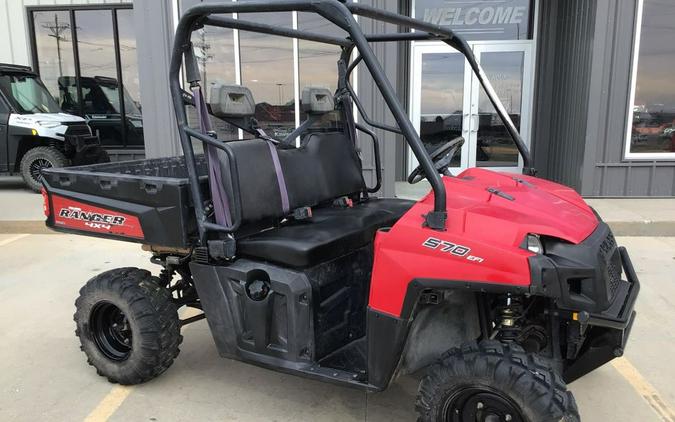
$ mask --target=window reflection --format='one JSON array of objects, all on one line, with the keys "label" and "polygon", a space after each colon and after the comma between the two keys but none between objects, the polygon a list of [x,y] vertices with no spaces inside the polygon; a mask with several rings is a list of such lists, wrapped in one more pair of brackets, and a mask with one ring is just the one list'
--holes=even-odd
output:
[{"label": "window reflection", "polygon": [[673,49],[673,41],[675,37],[675,27],[672,20],[675,15],[675,4],[671,2],[650,0],[644,0],[642,24],[638,58],[638,64],[630,144],[630,153],[658,153],[675,152],[675,80],[672,75],[675,64],[675,55]]},{"label": "window reflection", "polygon": [[[337,62],[340,57],[341,47],[332,45],[303,40],[299,40],[298,45],[300,90],[309,87],[315,87],[328,88],[333,94],[337,88]],[[346,32],[321,16],[314,13],[298,12],[298,29],[315,33],[343,38],[347,36]],[[337,112],[324,115],[321,119],[312,125],[311,129],[331,130],[340,128],[340,119]],[[300,121],[307,120],[307,114],[301,111]]]},{"label": "window reflection", "polygon": [[[288,135],[295,127],[295,115],[294,106],[295,91],[293,72],[293,42],[290,38],[240,31],[241,65],[242,84],[250,89],[256,102],[256,118],[261,126],[272,136],[282,138]],[[292,28],[292,15],[289,11],[280,13],[266,13],[240,14],[238,18],[242,20]]]},{"label": "window reflection", "polygon": [[[201,84],[204,94],[206,95],[208,85],[217,82],[236,85],[235,53],[234,46],[234,33],[232,29],[209,26],[193,32],[190,36],[194,51],[197,57],[201,80]],[[213,129],[220,140],[233,140],[239,138],[238,128],[222,120],[211,116],[210,120]],[[199,126],[198,116],[195,107],[190,105],[185,107],[189,126],[195,128]],[[180,6],[182,12],[195,5],[200,4],[201,0],[180,0]],[[197,153],[203,152],[203,146],[201,141],[193,139],[193,147]],[[185,89],[189,90],[188,82],[185,82]],[[204,3],[214,2],[217,0],[209,0]],[[229,18],[233,15],[223,15]]]},{"label": "window reflection", "polygon": [[[122,117],[120,113],[120,102],[117,77],[112,20],[111,10],[79,10],[74,13],[77,26],[77,43],[80,66],[82,98],[82,106],[93,131],[98,132],[102,144],[108,146],[123,145],[123,128]],[[72,100],[72,91],[77,89],[75,75],[68,75],[59,79],[59,84],[62,88],[63,95],[68,97],[64,102]]]},{"label": "window reflection", "polygon": [[[32,12],[37,60],[37,70],[48,89],[57,100],[59,107],[65,112],[86,117],[91,128],[98,133],[104,146],[123,147],[143,147],[143,137],[135,35],[132,9],[115,7],[94,10],[70,9],[64,6],[63,10],[41,11]],[[119,75],[116,52],[116,42],[119,48],[120,64]],[[118,39],[116,40],[113,21],[117,18]],[[75,47],[72,42],[74,35],[78,41]],[[71,23],[71,13],[74,17]]]},{"label": "window reflection", "polygon": [[[422,55],[421,106],[420,136],[427,150],[432,152],[447,142],[462,135],[463,125],[464,81],[464,57],[457,53],[434,53]],[[461,159],[461,151],[457,152],[452,162],[452,166],[459,166]]]},{"label": "window reflection", "polygon": [[138,67],[136,49],[136,36],[134,26],[132,9],[122,9],[116,11],[118,34],[119,39],[118,42],[120,57],[120,62],[124,92],[125,125],[126,135],[126,143],[131,146],[140,147],[144,146],[143,129],[140,99],[140,90],[138,74]]},{"label": "window reflection", "polygon": [[41,11],[32,13],[35,32],[35,39],[38,61],[38,70],[41,78],[47,88],[55,98],[59,97],[58,79],[63,75],[75,75],[75,68],[71,35],[71,23],[68,11]]},{"label": "window reflection", "polygon": [[[200,72],[201,84],[205,93],[208,85],[217,82],[236,85],[236,74],[234,60],[234,38],[232,29],[212,27],[207,27],[192,33],[191,37]],[[236,127],[216,118],[211,118],[212,127],[216,132],[219,139],[230,140],[238,138],[238,131]],[[194,107],[189,107],[187,111],[189,121],[194,128],[199,125]]]},{"label": "window reflection", "polygon": [[[519,154],[514,142],[483,89],[480,89],[479,99],[477,144],[476,155],[476,165],[480,167],[485,166],[496,167],[517,166]],[[481,64],[502,103],[517,129],[520,130],[522,92],[524,64],[524,54],[520,52],[486,52],[481,54]]]}]

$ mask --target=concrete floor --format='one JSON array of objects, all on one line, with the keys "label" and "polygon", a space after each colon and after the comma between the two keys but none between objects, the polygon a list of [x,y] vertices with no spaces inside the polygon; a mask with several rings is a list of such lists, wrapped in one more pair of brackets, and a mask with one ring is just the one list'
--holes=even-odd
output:
[{"label": "concrete floor", "polygon": [[[0,340],[0,421],[102,421],[167,421],[184,420],[207,421],[411,421],[415,418],[413,406],[418,382],[404,377],[384,393],[371,394],[278,373],[218,357],[205,320],[185,327],[182,351],[172,368],[156,380],[130,388],[114,386],[98,376],[86,363],[73,332],[73,303],[79,289],[87,279],[104,270],[122,266],[137,266],[156,270],[138,245],[66,235],[0,235]],[[623,365],[608,365],[569,386],[575,394],[584,421],[675,421],[672,411],[675,400],[675,367],[672,363],[675,340],[675,238],[634,237],[618,239],[628,247],[644,286],[637,307],[639,313]]]}]

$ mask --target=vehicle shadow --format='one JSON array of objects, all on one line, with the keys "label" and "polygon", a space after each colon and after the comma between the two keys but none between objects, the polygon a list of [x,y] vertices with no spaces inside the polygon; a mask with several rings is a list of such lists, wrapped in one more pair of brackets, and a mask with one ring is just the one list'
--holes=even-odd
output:
[{"label": "vehicle shadow", "polygon": [[[183,328],[184,340],[180,354],[172,368],[152,382],[135,387],[138,391],[130,396],[116,413],[114,419],[124,420],[127,415],[142,421],[145,417],[160,420],[173,418],[177,420],[188,417],[199,420],[294,421],[406,421],[415,420],[414,403],[418,380],[408,377],[399,380],[383,393],[368,393],[358,390],[277,372],[238,361],[219,357],[205,320]],[[185,404],[179,408],[146,407],[156,397],[164,402],[180,402]]]}]

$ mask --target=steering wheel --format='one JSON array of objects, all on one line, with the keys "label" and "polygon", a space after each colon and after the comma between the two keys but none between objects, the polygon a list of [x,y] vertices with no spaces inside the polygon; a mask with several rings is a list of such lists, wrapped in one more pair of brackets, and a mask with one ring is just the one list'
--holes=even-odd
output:
[{"label": "steering wheel", "polygon": [[[450,175],[448,169],[452,160],[456,153],[462,146],[465,142],[464,138],[460,136],[449,141],[445,144],[434,151],[430,156],[436,170],[441,174]],[[426,178],[421,165],[418,165],[409,175],[407,179],[408,183],[414,184]]]}]

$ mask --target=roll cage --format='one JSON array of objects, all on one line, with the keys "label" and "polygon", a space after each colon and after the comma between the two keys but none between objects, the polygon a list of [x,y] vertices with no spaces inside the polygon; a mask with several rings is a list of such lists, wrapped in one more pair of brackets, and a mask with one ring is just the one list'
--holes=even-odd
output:
[{"label": "roll cage", "polygon": [[[414,153],[432,187],[434,194],[434,209],[425,216],[425,225],[436,230],[445,230],[447,217],[445,187],[412,123],[409,119],[381,65],[370,47],[368,42],[406,42],[416,40],[438,40],[444,42],[464,55],[512,138],[523,160],[523,174],[535,174],[529,151],[467,42],[450,29],[361,4],[335,0],[281,0],[273,2],[254,0],[219,4],[202,4],[191,7],[181,17],[176,30],[169,74],[171,94],[177,120],[181,145],[185,156],[200,238],[200,243],[204,244],[207,232],[214,231],[231,234],[238,229],[241,223],[241,208],[237,200],[233,201],[233,225],[228,227],[210,222],[205,212],[191,137],[195,138],[210,146],[223,150],[228,158],[234,179],[232,192],[235,198],[239,198],[239,182],[236,178],[237,160],[228,145],[189,127],[184,106],[184,92],[181,88],[180,78],[183,58],[185,62],[185,75],[192,88],[199,86],[200,78],[190,39],[192,32],[208,25],[312,41],[340,46],[343,50],[338,64],[338,86],[337,95],[345,94],[350,96],[363,119],[370,126],[402,135]],[[289,12],[293,11],[317,13],[348,33],[348,37],[344,38],[213,15],[239,13],[276,12]],[[398,126],[394,127],[375,122],[369,118],[349,82],[349,75],[361,61],[365,64],[372,76]],[[404,32],[378,34],[364,34],[353,15],[361,16],[386,23],[398,25]],[[359,124],[358,129],[373,137],[373,132]],[[356,59],[350,61],[354,48],[359,53]]]}]

